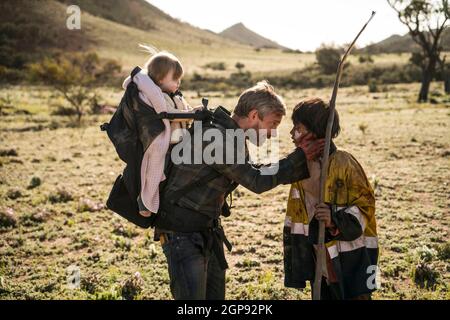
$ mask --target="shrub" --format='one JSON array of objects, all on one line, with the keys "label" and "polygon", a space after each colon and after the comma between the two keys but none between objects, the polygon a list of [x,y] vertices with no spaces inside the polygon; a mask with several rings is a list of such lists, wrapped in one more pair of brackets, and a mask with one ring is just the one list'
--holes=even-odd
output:
[{"label": "shrub", "polygon": [[14,69],[10,68],[0,65],[0,82],[5,83],[12,84],[16,84],[23,80],[24,80],[25,74],[19,70]]},{"label": "shrub", "polygon": [[45,222],[49,220],[53,213],[45,209],[38,209],[38,210],[32,213],[28,213],[21,216],[20,220],[22,225],[27,226],[33,226],[33,225]]},{"label": "shrub", "polygon": [[92,212],[96,212],[102,210],[104,207],[103,203],[94,202],[93,200],[86,198],[81,198],[79,199],[78,208],[78,212],[87,212],[85,211]]},{"label": "shrub", "polygon": [[32,64],[29,67],[32,80],[40,81],[54,88],[69,104],[70,111],[66,108],[60,107],[58,112],[71,115],[72,114],[76,115],[79,124],[80,124],[82,115],[86,113],[86,108],[94,97],[98,97],[95,88],[100,84],[104,84],[113,79],[119,73],[121,68],[119,64],[113,60],[101,61],[96,53],[74,53],[70,54],[63,54],[57,55],[52,58],[45,58],[41,62]]},{"label": "shrub", "polygon": [[447,242],[439,247],[437,251],[438,251],[438,258],[442,259],[442,260],[446,261],[450,260],[450,242]]},{"label": "shrub", "polygon": [[319,66],[325,74],[331,74],[336,72],[339,63],[341,58],[341,55],[340,50],[332,47],[320,47],[316,52],[316,59]]},{"label": "shrub", "polygon": [[5,157],[17,157],[18,155],[17,151],[14,149],[2,149],[4,150],[0,150],[0,156]]},{"label": "shrub", "polygon": [[439,275],[439,274],[434,268],[432,265],[422,262],[416,265],[412,272],[412,277],[415,283],[421,288],[425,288],[430,289],[434,288],[438,281]]},{"label": "shrub", "polygon": [[221,71],[226,70],[226,64],[223,62],[212,62],[203,66],[203,68],[208,69],[216,70]]},{"label": "shrub", "polygon": [[371,55],[360,55],[358,59],[359,63],[363,64],[366,63],[372,63],[370,64],[374,63],[374,61]]},{"label": "shrub", "polygon": [[32,177],[28,186],[28,189],[32,189],[37,187],[41,185],[42,182],[40,178],[38,177]]},{"label": "shrub", "polygon": [[135,299],[138,294],[142,291],[144,284],[144,282],[139,272],[136,272],[134,275],[128,278],[124,281],[122,282],[121,287],[121,294],[123,298],[127,300],[131,300]]},{"label": "shrub", "polygon": [[2,228],[15,227],[17,224],[17,219],[15,216],[13,209],[9,208],[5,208],[7,209],[0,209],[0,228]]},{"label": "shrub", "polygon": [[64,203],[73,200],[73,196],[67,191],[63,189],[59,189],[49,195],[48,200],[52,203]]},{"label": "shrub", "polygon": [[380,92],[379,91],[378,85],[376,80],[372,79],[370,79],[368,83],[369,92],[372,93]]},{"label": "shrub", "polygon": [[19,198],[22,197],[22,193],[20,189],[16,188],[12,188],[14,189],[9,189],[6,194],[8,198],[14,200]]},{"label": "shrub", "polygon": [[243,72],[242,71],[243,68],[244,70],[245,66],[243,63],[237,62],[235,65],[235,66],[238,70],[239,73]]},{"label": "shrub", "polygon": [[437,255],[437,251],[433,249],[426,246],[417,249],[415,253],[415,258],[417,262],[413,268],[411,274],[412,278],[417,285],[422,288],[433,289],[437,283],[439,278],[439,273],[434,268],[433,261]]},{"label": "shrub", "polygon": [[251,73],[249,71],[245,72],[233,73],[230,75],[229,82],[230,84],[238,88],[245,88],[251,86],[253,82]]}]

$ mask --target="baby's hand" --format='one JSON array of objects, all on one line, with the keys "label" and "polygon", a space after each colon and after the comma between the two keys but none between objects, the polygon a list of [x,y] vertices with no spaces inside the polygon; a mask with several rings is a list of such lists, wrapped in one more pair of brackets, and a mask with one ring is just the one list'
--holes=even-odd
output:
[{"label": "baby's hand", "polygon": [[152,214],[152,212],[150,211],[139,211],[139,214],[144,217],[150,217]]}]

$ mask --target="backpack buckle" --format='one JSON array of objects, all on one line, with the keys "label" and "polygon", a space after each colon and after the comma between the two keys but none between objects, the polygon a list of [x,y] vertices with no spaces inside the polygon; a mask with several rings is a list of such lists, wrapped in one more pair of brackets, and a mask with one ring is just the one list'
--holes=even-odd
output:
[{"label": "backpack buckle", "polygon": [[221,223],[221,219],[219,218],[215,219],[213,221],[213,228],[216,229],[221,229],[222,227]]},{"label": "backpack buckle", "polygon": [[101,125],[100,126],[101,131],[107,131],[109,124],[110,123],[105,123]]}]

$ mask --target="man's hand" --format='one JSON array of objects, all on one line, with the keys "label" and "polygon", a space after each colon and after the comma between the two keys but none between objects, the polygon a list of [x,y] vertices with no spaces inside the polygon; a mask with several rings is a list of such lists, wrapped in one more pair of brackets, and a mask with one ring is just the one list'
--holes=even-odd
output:
[{"label": "man's hand", "polygon": [[202,105],[197,105],[199,106],[192,107],[192,109],[193,111],[202,110],[204,109],[204,106]]},{"label": "man's hand", "polygon": [[308,133],[305,135],[301,135],[298,139],[294,140],[296,147],[301,148],[304,152],[308,160],[314,160],[316,159],[323,154],[323,151],[325,143],[325,139],[316,139],[314,135],[312,133]]},{"label": "man's hand", "polygon": [[331,211],[328,205],[323,203],[316,205],[316,207],[314,213],[314,217],[320,222],[324,222],[326,228],[330,228],[334,226],[331,219]]}]

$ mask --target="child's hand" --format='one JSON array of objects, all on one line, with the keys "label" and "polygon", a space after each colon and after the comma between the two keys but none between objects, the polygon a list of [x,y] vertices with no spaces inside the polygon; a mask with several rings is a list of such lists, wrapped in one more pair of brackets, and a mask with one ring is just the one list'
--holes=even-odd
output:
[{"label": "child's hand", "polygon": [[331,218],[331,211],[328,205],[323,203],[316,205],[316,206],[314,214],[315,218],[320,222],[324,222],[325,223],[325,227],[328,228],[332,227],[333,225]]}]

